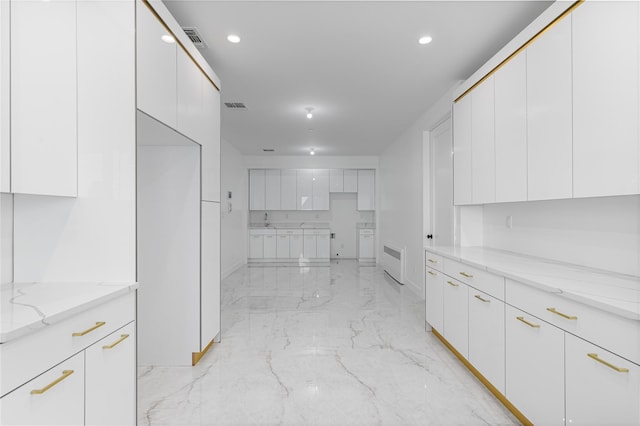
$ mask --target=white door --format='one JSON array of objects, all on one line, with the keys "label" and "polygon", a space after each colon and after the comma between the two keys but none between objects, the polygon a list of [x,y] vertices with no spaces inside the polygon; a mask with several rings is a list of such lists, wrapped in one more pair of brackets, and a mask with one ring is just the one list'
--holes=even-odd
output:
[{"label": "white door", "polygon": [[286,259],[290,258],[290,235],[277,235],[277,259]]},{"label": "white door", "polygon": [[264,258],[264,240],[263,235],[250,235],[249,240],[249,258],[258,259]]},{"label": "white door", "polygon": [[453,172],[452,149],[451,119],[448,119],[431,131],[430,136],[431,165],[430,169],[431,187],[431,204],[430,209],[431,225],[426,234],[433,238],[427,238],[424,242],[430,245],[453,246]]},{"label": "white door", "polygon": [[297,170],[297,210],[313,210],[313,170]]},{"label": "white door", "polygon": [[330,255],[330,237],[328,233],[323,235],[317,235],[316,242],[316,254],[317,258],[325,259],[329,259]]},{"label": "white door", "polygon": [[468,359],[468,286],[456,280],[446,277],[444,285],[443,307],[443,331],[445,339],[461,354]]},{"label": "white door", "polygon": [[265,210],[281,210],[281,171],[278,169],[267,169],[265,172]]},{"label": "white door", "polygon": [[264,235],[264,250],[263,254],[265,259],[273,259],[277,258],[277,248],[276,235],[274,234],[272,235]]},{"label": "white door", "polygon": [[289,241],[289,246],[290,258],[295,259],[299,259],[303,257],[303,235],[291,235]]},{"label": "white door", "polygon": [[317,248],[316,243],[317,239],[316,235],[304,235],[304,248],[303,246],[304,254],[304,258],[309,259],[313,259],[317,258]]},{"label": "white door", "polygon": [[266,210],[265,197],[265,170],[251,169],[249,172],[249,186],[250,191],[249,210]]},{"label": "white door", "polygon": [[280,178],[281,189],[280,208],[282,210],[296,210],[297,208],[296,196],[297,192],[297,174],[296,170],[290,169],[282,169],[280,172],[281,177]]},{"label": "white door", "polygon": [[136,388],[135,323],[132,322],[94,344],[86,350],[85,407],[86,425],[131,425],[136,423]]}]

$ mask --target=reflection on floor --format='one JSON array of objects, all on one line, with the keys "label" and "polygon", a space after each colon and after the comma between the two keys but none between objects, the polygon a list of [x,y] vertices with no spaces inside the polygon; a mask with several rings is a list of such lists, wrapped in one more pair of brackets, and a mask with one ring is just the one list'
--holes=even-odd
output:
[{"label": "reflection on floor", "polygon": [[288,267],[242,268],[222,282],[222,343],[214,346],[196,367],[139,367],[138,412],[140,425],[304,425],[309,424],[340,425],[517,424],[516,420],[432,335],[424,331],[424,301],[407,286],[400,286],[385,275],[379,267],[360,268],[356,261],[339,261],[327,267],[294,268]]}]

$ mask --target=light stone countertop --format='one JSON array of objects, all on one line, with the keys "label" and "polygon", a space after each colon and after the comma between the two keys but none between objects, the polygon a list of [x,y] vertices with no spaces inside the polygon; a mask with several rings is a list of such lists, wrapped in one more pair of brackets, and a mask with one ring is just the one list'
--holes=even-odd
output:
[{"label": "light stone countertop", "polygon": [[375,223],[363,222],[361,222],[356,224],[356,228],[359,229],[374,229],[376,228]]},{"label": "light stone countertop", "polygon": [[552,293],[631,319],[640,321],[640,277],[593,269],[582,266],[566,263],[494,249],[481,247],[425,247],[425,250],[487,271],[537,288]]},{"label": "light stone countertop", "polygon": [[5,343],[11,340],[38,330],[70,317],[76,314],[100,305],[110,300],[133,291],[138,288],[138,283],[118,283],[104,282],[100,283],[62,282],[49,282],[45,283],[14,283],[4,284],[0,287],[1,297],[0,343]]}]

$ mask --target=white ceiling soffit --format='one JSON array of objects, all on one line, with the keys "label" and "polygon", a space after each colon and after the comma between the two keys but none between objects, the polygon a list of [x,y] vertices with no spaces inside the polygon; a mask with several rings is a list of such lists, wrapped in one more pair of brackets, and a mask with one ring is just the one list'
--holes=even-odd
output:
[{"label": "white ceiling soffit", "polygon": [[[246,155],[265,155],[263,147],[275,148],[276,155],[306,155],[313,146],[318,155],[378,155],[450,88],[458,81],[468,77],[552,3],[548,1],[234,1],[175,0],[164,3],[183,27],[196,27],[208,47],[200,51],[223,82],[222,102],[243,102],[252,107],[247,110],[222,109],[222,137]],[[432,43],[420,46],[417,41],[421,35],[431,35]],[[242,42],[233,45],[226,40],[228,34],[238,34]],[[306,119],[306,107],[313,107],[313,119]]]}]

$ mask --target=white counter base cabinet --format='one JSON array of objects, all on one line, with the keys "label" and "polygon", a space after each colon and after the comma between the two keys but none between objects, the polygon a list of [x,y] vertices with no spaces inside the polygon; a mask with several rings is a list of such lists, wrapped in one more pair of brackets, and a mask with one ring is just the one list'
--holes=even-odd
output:
[{"label": "white counter base cabinet", "polygon": [[301,260],[304,256],[303,245],[303,237],[302,233],[295,235],[295,234],[290,236],[289,244],[289,248],[290,258],[297,260]]},{"label": "white counter base cabinet", "polygon": [[264,235],[258,235],[250,233],[249,240],[249,258],[260,259],[264,258]]},{"label": "white counter base cabinet", "polygon": [[445,279],[444,275],[440,272],[431,268],[427,267],[425,282],[425,297],[426,319],[427,322],[430,326],[441,334],[443,333],[444,311],[444,291]]},{"label": "white counter base cabinet", "polygon": [[505,324],[506,334],[506,391],[505,396],[535,424],[546,425],[564,425],[564,398],[565,392],[564,369],[564,332],[553,326],[511,306],[506,306]]},{"label": "white counter base cabinet", "polygon": [[371,261],[375,261],[375,231],[372,229],[360,229],[358,233],[358,260],[370,262]]},{"label": "white counter base cabinet", "polygon": [[311,235],[305,234],[303,238],[303,257],[306,259],[313,259],[317,258],[317,235]]},{"label": "white counter base cabinet", "polygon": [[264,235],[263,250],[263,257],[266,259],[273,259],[277,258],[277,245],[276,236],[275,232],[270,234]]},{"label": "white counter base cabinet", "polygon": [[447,277],[445,279],[443,295],[443,336],[462,356],[468,359],[469,330],[468,325],[469,314],[468,305],[468,286],[463,283]]},{"label": "white counter base cabinet", "polygon": [[221,327],[220,304],[221,300],[220,289],[220,256],[220,203],[206,201],[202,201],[201,221],[201,255],[200,309],[201,315],[200,322],[201,326],[200,351],[204,351],[206,347],[214,338],[220,334]]},{"label": "white counter base cabinet", "polygon": [[285,234],[286,235],[281,235],[277,234],[277,259],[290,259],[290,236]]}]

